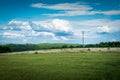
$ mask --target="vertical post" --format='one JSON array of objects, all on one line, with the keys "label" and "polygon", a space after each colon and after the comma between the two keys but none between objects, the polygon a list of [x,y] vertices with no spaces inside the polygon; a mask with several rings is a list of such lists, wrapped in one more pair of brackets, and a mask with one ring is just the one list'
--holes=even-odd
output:
[{"label": "vertical post", "polygon": [[84,31],[82,31],[82,44],[84,48]]}]

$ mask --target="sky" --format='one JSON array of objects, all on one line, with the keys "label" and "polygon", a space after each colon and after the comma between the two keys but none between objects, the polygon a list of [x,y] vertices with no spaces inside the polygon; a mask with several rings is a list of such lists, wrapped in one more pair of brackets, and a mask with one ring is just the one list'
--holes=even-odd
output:
[{"label": "sky", "polygon": [[82,44],[82,31],[84,31],[84,43],[87,44],[94,44],[102,42],[120,41],[120,0],[0,0],[0,44],[9,44],[11,43],[18,44],[33,43],[31,44],[44,43],[73,43]]}]

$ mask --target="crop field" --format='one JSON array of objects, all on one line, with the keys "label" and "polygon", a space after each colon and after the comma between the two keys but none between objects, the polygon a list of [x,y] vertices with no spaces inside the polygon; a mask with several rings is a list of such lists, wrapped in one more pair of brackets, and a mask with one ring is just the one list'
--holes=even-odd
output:
[{"label": "crop field", "polygon": [[57,53],[53,53],[29,54],[24,54],[6,55],[0,55],[0,80],[120,80],[120,52],[59,52]]}]

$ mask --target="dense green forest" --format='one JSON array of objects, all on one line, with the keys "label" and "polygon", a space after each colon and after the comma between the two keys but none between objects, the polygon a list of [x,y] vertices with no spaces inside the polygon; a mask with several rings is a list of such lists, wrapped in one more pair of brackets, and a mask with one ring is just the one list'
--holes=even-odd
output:
[{"label": "dense green forest", "polygon": [[84,45],[78,44],[73,44],[59,43],[49,43],[35,44],[1,44],[0,47],[0,53],[11,52],[28,51],[31,50],[41,50],[45,49],[43,50],[50,49],[56,49],[71,48],[81,48],[85,47],[83,48],[96,47],[120,47],[120,42],[102,42],[98,44],[88,44]]}]

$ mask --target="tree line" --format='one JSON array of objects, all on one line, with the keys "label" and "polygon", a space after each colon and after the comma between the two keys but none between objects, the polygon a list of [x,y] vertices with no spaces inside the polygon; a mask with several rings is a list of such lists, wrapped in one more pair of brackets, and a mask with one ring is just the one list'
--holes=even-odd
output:
[{"label": "tree line", "polygon": [[106,47],[110,48],[111,47],[120,47],[120,42],[102,42],[98,44],[88,44],[84,45],[78,44],[72,44],[60,43],[56,43],[50,44],[50,43],[36,44],[8,44],[0,45],[0,53],[11,52],[27,51],[34,50],[39,50],[54,49],[58,49],[71,48],[71,49],[74,48],[87,48],[94,47],[92,48],[98,47],[102,47],[102,48]]}]

